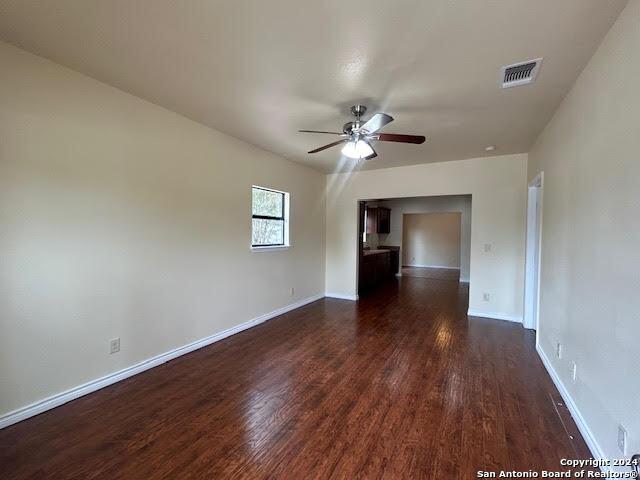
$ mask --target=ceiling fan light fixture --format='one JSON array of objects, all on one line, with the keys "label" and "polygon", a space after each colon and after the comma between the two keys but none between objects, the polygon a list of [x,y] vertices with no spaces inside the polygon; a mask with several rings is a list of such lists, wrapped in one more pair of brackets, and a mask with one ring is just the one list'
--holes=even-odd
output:
[{"label": "ceiling fan light fixture", "polygon": [[365,141],[361,140],[355,141],[350,141],[345,144],[341,151],[343,155],[349,158],[354,159],[359,159],[366,158],[374,154],[374,151],[370,145]]},{"label": "ceiling fan light fixture", "polygon": [[343,145],[342,153],[345,157],[356,160],[368,160],[378,156],[369,141],[383,142],[391,142],[415,144],[422,144],[427,139],[423,136],[386,133],[379,133],[381,129],[393,120],[392,116],[382,113],[376,113],[368,120],[363,124],[361,124],[361,116],[366,111],[366,107],[359,105],[354,105],[351,110],[356,119],[345,124],[342,133],[318,130],[299,130],[300,132],[339,135],[341,139],[314,149],[307,153],[314,154],[338,145]]}]

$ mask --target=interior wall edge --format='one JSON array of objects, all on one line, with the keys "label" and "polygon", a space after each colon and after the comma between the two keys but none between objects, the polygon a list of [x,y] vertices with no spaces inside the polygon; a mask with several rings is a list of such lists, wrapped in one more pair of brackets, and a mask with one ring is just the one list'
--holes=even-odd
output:
[{"label": "interior wall edge", "polygon": [[516,316],[503,313],[499,312],[491,312],[482,310],[474,309],[469,309],[467,313],[468,316],[484,318],[507,321],[517,323],[522,323],[522,316]]},{"label": "interior wall edge", "polygon": [[325,292],[325,297],[337,299],[356,301],[359,299],[359,295],[349,295],[337,293]]}]

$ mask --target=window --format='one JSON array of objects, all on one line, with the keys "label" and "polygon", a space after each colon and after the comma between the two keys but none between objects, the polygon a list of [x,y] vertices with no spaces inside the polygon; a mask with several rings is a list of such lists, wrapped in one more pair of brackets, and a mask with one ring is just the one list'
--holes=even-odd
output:
[{"label": "window", "polygon": [[289,224],[288,220],[289,210],[289,195],[288,193],[256,186],[252,186],[252,248],[277,247],[285,247],[289,245]]}]

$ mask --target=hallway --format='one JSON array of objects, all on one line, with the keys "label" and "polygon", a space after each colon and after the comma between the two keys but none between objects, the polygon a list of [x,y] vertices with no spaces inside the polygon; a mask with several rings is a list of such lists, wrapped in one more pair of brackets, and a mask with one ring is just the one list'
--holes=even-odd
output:
[{"label": "hallway", "polygon": [[536,353],[533,334],[515,323],[466,317],[468,286],[452,281],[402,277],[359,302],[324,299],[60,407],[0,431],[0,470],[6,479],[43,478],[292,478],[476,479],[476,471],[560,469],[560,458],[587,458],[589,453],[564,406],[555,404],[560,398]]}]

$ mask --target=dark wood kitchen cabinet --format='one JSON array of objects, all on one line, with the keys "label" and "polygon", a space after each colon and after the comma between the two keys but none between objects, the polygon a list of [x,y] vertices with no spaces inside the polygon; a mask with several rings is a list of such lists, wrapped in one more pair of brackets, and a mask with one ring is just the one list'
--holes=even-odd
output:
[{"label": "dark wood kitchen cabinet", "polygon": [[379,233],[386,234],[390,233],[390,209],[383,207],[368,207],[366,215],[366,233],[370,234],[374,233],[381,234]]},{"label": "dark wood kitchen cabinet", "polygon": [[360,275],[359,292],[362,293],[368,292],[391,277],[391,272],[390,251],[371,251],[364,254],[360,265]]},{"label": "dark wood kitchen cabinet", "polygon": [[394,279],[398,270],[399,262],[399,247],[390,247],[390,249],[380,249],[363,251],[362,257],[360,258],[359,281],[359,294],[366,293],[383,283]]},{"label": "dark wood kitchen cabinet", "polygon": [[391,270],[394,275],[400,272],[400,262],[399,258],[400,248],[399,246],[393,246],[379,245],[377,249],[389,250],[390,254]]}]

